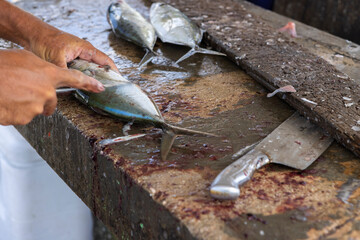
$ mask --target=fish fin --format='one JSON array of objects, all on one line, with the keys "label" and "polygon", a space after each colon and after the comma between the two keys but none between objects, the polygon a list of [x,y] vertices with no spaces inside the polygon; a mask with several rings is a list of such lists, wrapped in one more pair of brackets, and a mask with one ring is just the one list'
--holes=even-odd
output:
[{"label": "fish fin", "polygon": [[160,150],[161,154],[161,158],[164,162],[165,161],[170,151],[175,139],[177,135],[172,130],[168,129],[164,129],[164,133],[161,140],[161,148]]},{"label": "fish fin", "polygon": [[226,56],[226,54],[212,50],[207,49],[199,47],[200,46],[195,46],[195,48],[193,48],[190,50],[184,55],[179,59],[176,61],[176,65],[177,64],[193,55],[197,53],[206,54],[215,55]]},{"label": "fish fin", "polygon": [[102,147],[121,142],[129,141],[135,139],[146,136],[146,134],[132,134],[134,135],[130,135],[118,137],[110,139],[104,139],[99,142],[98,145]]},{"label": "fish fin", "polygon": [[161,144],[161,148],[160,150],[161,154],[161,158],[164,162],[165,161],[170,151],[176,137],[176,136],[181,135],[194,135],[207,136],[211,136],[218,137],[217,135],[209,133],[193,130],[188,129],[175,126],[169,124],[165,124],[163,128],[164,133],[162,137]]},{"label": "fish fin", "polygon": [[191,49],[184,55],[175,62],[177,64],[188,58],[193,55],[196,54],[196,50],[193,48]]},{"label": "fish fin", "polygon": [[204,132],[190,129],[180,127],[168,124],[166,124],[165,128],[173,132],[177,135],[192,135],[209,136],[218,137],[218,135]]},{"label": "fish fin", "polygon": [[122,131],[124,135],[124,136],[128,136],[130,134],[128,133],[131,129],[132,124],[133,126],[134,120],[133,120],[127,123],[123,126]]},{"label": "fish fin", "polygon": [[140,62],[139,64],[139,68],[143,68],[142,67],[147,65],[156,55],[157,57],[157,54],[153,51],[149,51],[151,50],[146,49],[146,52],[144,56]]}]

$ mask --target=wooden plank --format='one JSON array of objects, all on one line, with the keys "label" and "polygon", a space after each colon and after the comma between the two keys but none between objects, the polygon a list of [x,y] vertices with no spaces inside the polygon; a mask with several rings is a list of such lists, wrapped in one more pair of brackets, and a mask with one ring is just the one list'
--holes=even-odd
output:
[{"label": "wooden plank", "polygon": [[[271,90],[290,84],[296,88],[296,93],[288,95],[284,100],[312,121],[322,127],[341,144],[360,156],[360,133],[359,128],[360,122],[360,83],[339,71],[335,67],[296,43],[271,27],[259,17],[251,14],[247,11],[247,4],[241,1],[231,0],[225,0],[220,3],[211,1],[172,0],[167,2],[175,6],[192,18],[207,32],[207,40],[216,48],[226,53],[230,58],[250,75],[266,87]],[[192,4],[191,8],[187,7]]]}]

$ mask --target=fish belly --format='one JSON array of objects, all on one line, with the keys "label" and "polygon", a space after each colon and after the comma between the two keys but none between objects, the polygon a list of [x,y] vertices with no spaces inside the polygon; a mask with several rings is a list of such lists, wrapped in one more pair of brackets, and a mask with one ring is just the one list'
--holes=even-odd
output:
[{"label": "fish belly", "polygon": [[155,124],[162,123],[163,119],[157,107],[149,97],[134,84],[130,83],[121,84],[107,88],[104,92],[98,93],[92,93],[79,90],[76,92],[77,98],[92,108],[97,112],[126,120],[133,120],[139,122],[151,122]]}]

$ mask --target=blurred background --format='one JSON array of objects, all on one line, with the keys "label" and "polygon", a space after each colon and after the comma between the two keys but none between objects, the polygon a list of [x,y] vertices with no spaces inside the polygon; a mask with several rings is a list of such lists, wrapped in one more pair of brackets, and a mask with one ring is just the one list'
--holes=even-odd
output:
[{"label": "blurred background", "polygon": [[335,0],[319,0],[315,1],[309,0],[248,0],[251,2],[264,8],[275,11],[277,13],[294,19],[306,24],[328,32],[332,34],[354,42],[360,44],[360,0],[347,1]]}]

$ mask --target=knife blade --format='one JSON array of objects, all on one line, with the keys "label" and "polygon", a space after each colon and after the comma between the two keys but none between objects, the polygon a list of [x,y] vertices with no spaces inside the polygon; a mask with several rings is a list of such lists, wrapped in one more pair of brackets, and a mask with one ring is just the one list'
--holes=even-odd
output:
[{"label": "knife blade", "polygon": [[296,112],[279,126],[258,144],[254,148],[224,169],[214,180],[210,188],[210,194],[213,198],[226,200],[235,199],[240,195],[240,191],[239,187],[250,180],[255,170],[269,163],[276,163],[302,170],[306,169],[310,165],[329,147],[333,140],[332,138],[324,134],[323,130],[304,118]]},{"label": "knife blade", "polygon": [[78,90],[79,89],[73,88],[58,88],[60,89],[56,89],[56,93],[66,93]]}]

